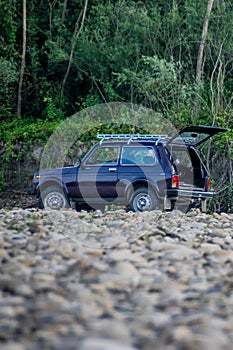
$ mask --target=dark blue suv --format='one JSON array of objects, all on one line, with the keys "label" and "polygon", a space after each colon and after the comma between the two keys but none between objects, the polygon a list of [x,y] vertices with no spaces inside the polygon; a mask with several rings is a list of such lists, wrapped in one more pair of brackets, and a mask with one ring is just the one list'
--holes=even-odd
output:
[{"label": "dark blue suv", "polygon": [[148,211],[156,209],[169,210],[183,206],[190,207],[194,205],[200,205],[205,211],[206,199],[213,197],[214,193],[210,191],[210,182],[208,173],[195,148],[195,140],[201,142],[213,135],[226,129],[214,127],[190,127],[182,130],[184,138],[181,133],[170,140],[166,135],[131,134],[99,135],[100,140],[77,165],[53,169],[43,170],[34,174],[34,188],[28,192],[37,195],[39,199],[39,207],[55,209],[70,207],[77,209],[102,209],[107,205],[113,204],[123,206],[128,210],[135,211]]}]

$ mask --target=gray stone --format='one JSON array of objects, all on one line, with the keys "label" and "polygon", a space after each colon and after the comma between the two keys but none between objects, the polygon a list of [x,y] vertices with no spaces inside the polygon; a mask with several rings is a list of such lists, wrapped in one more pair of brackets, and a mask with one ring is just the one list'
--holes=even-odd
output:
[{"label": "gray stone", "polygon": [[90,213],[71,210],[49,211],[33,209],[25,210],[18,208],[11,210],[0,210],[0,348],[4,350],[39,349],[100,350],[134,350],[138,349],[153,350],[165,349],[170,350],[184,349],[191,350],[231,350],[233,339],[233,306],[232,283],[233,251],[233,214],[205,214],[196,209],[187,214],[176,211],[165,213],[158,211],[139,213],[127,213],[123,210]]},{"label": "gray stone", "polygon": [[118,342],[113,340],[101,338],[91,338],[93,339],[88,339],[84,341],[80,349],[81,350],[126,350],[137,350],[137,349],[129,345],[125,344],[122,342]]}]

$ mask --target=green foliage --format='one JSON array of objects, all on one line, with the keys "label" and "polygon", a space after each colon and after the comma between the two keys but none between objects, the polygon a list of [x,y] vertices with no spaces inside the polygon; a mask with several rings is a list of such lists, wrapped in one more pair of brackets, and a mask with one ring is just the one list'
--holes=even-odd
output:
[{"label": "green foliage", "polygon": [[4,120],[2,121],[0,131],[1,146],[5,149],[4,156],[5,161],[9,162],[13,159],[18,160],[22,160],[25,155],[25,151],[28,145],[35,142],[40,143],[45,143],[56,128],[60,122],[59,120],[44,120],[46,121],[40,119],[36,120],[30,119],[22,119],[18,120],[17,117],[13,117],[11,121]]},{"label": "green foliage", "polygon": [[1,0],[0,13],[0,19],[1,17],[0,26],[0,33],[1,33],[0,37],[1,41],[0,52],[0,57],[2,56],[6,58],[8,61],[8,59],[12,59],[13,56],[17,56],[16,48],[15,46],[17,42],[17,33],[18,27],[17,14],[17,10],[16,3],[17,5],[17,0]]},{"label": "green foliage", "polygon": [[81,98],[80,101],[76,103],[77,108],[79,109],[83,109],[100,104],[101,102],[101,100],[99,96],[93,91],[91,91],[91,92],[87,94],[85,98]]},{"label": "green foliage", "polygon": [[43,99],[46,104],[46,106],[42,114],[45,117],[46,121],[55,121],[59,122],[60,120],[64,118],[64,112],[56,103],[51,97],[47,97]]},{"label": "green foliage", "polygon": [[7,115],[7,110],[11,110],[12,113],[15,101],[15,91],[17,87],[18,75],[17,67],[16,62],[12,59],[7,59],[3,57],[0,57],[0,104],[1,102],[0,116],[5,114],[6,113]]},{"label": "green foliage", "polygon": [[[146,1],[126,0],[108,1],[102,0],[89,3],[83,29],[77,39],[69,77],[64,92],[66,100],[65,106],[59,101],[62,83],[68,64],[75,25],[80,29],[79,16],[82,12],[83,2],[67,2],[63,1],[47,2],[34,0],[27,4],[27,57],[23,93],[23,116],[49,117],[74,114],[79,108],[85,108],[99,102],[112,101],[134,102],[164,111],[176,119],[190,123],[190,92],[194,92],[194,79],[198,47],[200,42],[203,20],[206,9],[206,3],[200,0],[194,2],[190,0],[180,1]],[[215,112],[219,109],[219,103],[222,109],[229,105],[231,98],[230,70],[233,47],[232,42],[233,31],[230,20],[232,5],[230,0],[215,2],[209,28],[205,52],[203,71],[204,80],[200,108],[200,112],[204,117],[213,112],[210,105],[213,101],[216,105]],[[22,5],[15,0],[8,2],[2,0],[0,14],[3,20],[0,25],[2,45],[0,51],[2,58],[0,75],[4,74],[0,99],[1,105],[16,111],[17,99],[17,86],[22,40],[22,26],[21,17],[17,15],[22,12]],[[165,71],[172,75],[168,65],[175,67],[174,81],[169,81],[166,87]],[[152,68],[159,62],[161,71],[159,80]],[[213,81],[215,92],[211,94],[210,81],[214,68]],[[153,89],[155,76],[159,83],[157,90]],[[214,95],[221,99],[212,101]],[[124,82],[124,74],[128,80]],[[218,83],[221,75],[222,83]],[[51,100],[45,102],[45,97]],[[6,85],[5,80],[10,78]]]},{"label": "green foliage", "polygon": [[[233,139],[232,72],[233,42],[232,11],[232,0],[215,0],[210,18],[207,39],[204,52],[198,111],[199,115],[195,120],[191,120],[192,110],[192,101],[195,91],[195,81],[196,65],[207,1],[177,0],[160,1],[156,0],[118,0],[114,1],[96,0],[89,2],[83,28],[79,19],[83,12],[83,1],[46,1],[32,0],[27,2],[27,39],[26,64],[22,90],[22,120],[16,117],[18,94],[18,87],[22,48],[22,2],[14,0],[1,0],[0,13],[0,131],[3,160],[23,160],[27,145],[40,142],[45,143],[62,120],[80,110],[106,102],[116,101],[136,104],[151,108],[162,113],[165,119],[169,120],[178,128],[189,125],[194,122],[198,124],[223,126],[230,128],[227,134],[216,139],[216,152],[223,152],[226,143],[229,150],[226,156],[232,161],[231,143]],[[110,122],[102,126],[89,125],[92,131],[84,133],[82,142],[89,142],[94,136],[97,129],[101,132],[114,132],[117,128]],[[66,81],[63,97],[61,95],[62,86],[69,62],[70,72]],[[127,122],[120,127],[123,132],[127,132]],[[75,42],[74,51],[71,58],[71,47]],[[79,36],[74,36],[75,30],[80,31]],[[231,184],[230,174],[227,178]]]},{"label": "green foliage", "polygon": [[192,101],[192,94],[193,90],[191,85],[185,82],[180,80],[180,72],[182,67],[179,63],[169,62],[163,59],[159,59],[158,56],[148,57],[143,56],[138,63],[137,70],[124,69],[122,73],[116,74],[118,86],[128,86],[128,88],[131,92],[133,102],[142,101],[144,105],[148,105],[155,110],[160,112],[169,118],[170,117],[176,125],[182,125],[185,119],[185,123],[190,123],[190,118]]}]

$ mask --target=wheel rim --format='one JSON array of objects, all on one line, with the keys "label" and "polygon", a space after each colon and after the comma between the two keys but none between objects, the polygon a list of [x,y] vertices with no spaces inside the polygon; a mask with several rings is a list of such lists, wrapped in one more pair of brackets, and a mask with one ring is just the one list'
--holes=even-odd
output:
[{"label": "wheel rim", "polygon": [[64,208],[66,204],[66,200],[62,194],[58,192],[50,192],[44,199],[44,206],[45,208],[58,209]]},{"label": "wheel rim", "polygon": [[135,197],[133,202],[135,210],[138,211],[147,211],[151,210],[152,206],[152,200],[151,196],[147,193],[140,193]]}]

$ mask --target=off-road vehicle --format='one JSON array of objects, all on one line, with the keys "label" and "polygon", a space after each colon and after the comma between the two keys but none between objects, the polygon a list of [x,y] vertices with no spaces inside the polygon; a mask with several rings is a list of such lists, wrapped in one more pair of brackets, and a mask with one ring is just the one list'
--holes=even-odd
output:
[{"label": "off-road vehicle", "polygon": [[34,174],[34,186],[28,193],[37,195],[40,208],[60,209],[70,206],[77,209],[103,208],[111,204],[123,206],[127,209],[135,212],[158,209],[167,210],[183,207],[201,206],[202,210],[206,210],[206,201],[214,196],[214,192],[210,190],[210,178],[206,168],[196,150],[197,145],[219,132],[226,131],[226,129],[215,127],[194,126],[183,129],[179,134],[170,139],[167,135],[135,134],[105,134],[99,135],[100,141],[94,145],[78,164],[71,166],[53,169],[40,170]]}]

